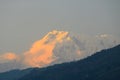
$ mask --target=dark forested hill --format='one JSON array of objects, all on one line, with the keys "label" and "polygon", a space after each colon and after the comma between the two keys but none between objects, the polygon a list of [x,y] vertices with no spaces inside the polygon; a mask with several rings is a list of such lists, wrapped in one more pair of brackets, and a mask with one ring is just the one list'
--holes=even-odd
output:
[{"label": "dark forested hill", "polygon": [[82,60],[66,63],[56,65],[44,68],[37,68],[22,70],[16,70],[3,73],[0,73],[0,80],[120,80],[120,45],[119,45],[115,47],[110,49],[103,50],[94,54],[95,55],[90,56],[87,58]]},{"label": "dark forested hill", "polygon": [[31,68],[27,68],[29,69],[21,70],[13,70],[6,72],[0,73],[0,80],[17,80],[27,74],[33,69]]},{"label": "dark forested hill", "polygon": [[120,80],[120,45],[118,46],[117,46],[113,48],[105,50],[103,50],[85,59],[79,61],[67,63],[56,65],[49,67],[41,69],[37,69],[37,68],[32,70],[31,72],[20,79],[18,80]]}]

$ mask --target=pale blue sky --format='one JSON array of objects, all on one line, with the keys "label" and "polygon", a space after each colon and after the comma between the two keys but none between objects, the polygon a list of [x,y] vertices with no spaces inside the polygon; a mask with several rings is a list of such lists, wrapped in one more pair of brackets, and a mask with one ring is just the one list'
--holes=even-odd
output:
[{"label": "pale blue sky", "polygon": [[92,34],[90,35],[105,34],[103,33],[115,35],[120,37],[120,0],[0,0],[0,54],[6,52],[11,52],[20,53],[25,51],[30,48],[31,44],[35,41],[41,38],[48,32],[54,29],[61,30],[63,30],[73,32],[79,34]]}]

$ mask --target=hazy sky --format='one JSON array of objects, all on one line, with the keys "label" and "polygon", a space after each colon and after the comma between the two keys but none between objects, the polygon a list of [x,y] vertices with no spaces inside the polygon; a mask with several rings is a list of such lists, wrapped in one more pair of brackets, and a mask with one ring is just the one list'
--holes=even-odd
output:
[{"label": "hazy sky", "polygon": [[41,38],[48,32],[54,29],[61,30],[69,31],[74,32],[78,34],[90,34],[94,35],[99,34],[105,34],[103,33],[115,35],[120,37],[120,0],[0,0],[0,54],[7,52],[10,52],[21,53],[25,51],[30,48],[33,42]]}]

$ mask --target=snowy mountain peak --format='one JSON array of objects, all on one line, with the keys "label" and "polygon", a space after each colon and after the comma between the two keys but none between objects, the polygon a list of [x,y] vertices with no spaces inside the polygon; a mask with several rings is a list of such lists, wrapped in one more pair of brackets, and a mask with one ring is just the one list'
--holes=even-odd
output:
[{"label": "snowy mountain peak", "polygon": [[64,41],[65,40],[70,40],[71,38],[69,36],[69,32],[65,31],[60,31],[54,30],[50,32],[44,37],[43,38],[44,42],[46,43],[53,42],[53,41],[57,43],[57,42],[60,43]]}]

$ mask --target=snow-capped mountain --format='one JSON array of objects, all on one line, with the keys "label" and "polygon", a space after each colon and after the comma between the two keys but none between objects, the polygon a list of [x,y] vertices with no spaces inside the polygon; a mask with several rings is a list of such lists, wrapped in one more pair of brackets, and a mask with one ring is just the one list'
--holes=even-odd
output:
[{"label": "snow-capped mountain", "polygon": [[55,64],[65,62],[76,60],[78,60],[84,58],[93,54],[94,53],[103,49],[106,49],[114,46],[120,43],[120,40],[110,35],[105,34],[101,35],[94,36],[80,35],[79,36],[77,35],[72,34],[66,31],[60,31],[54,30],[50,32],[47,35],[41,39],[37,41],[33,44],[31,49],[25,53],[24,63],[28,65],[27,66],[37,67],[41,67],[50,65],[51,64]]},{"label": "snow-capped mountain", "polygon": [[[94,53],[100,51],[100,50],[110,48],[119,44],[120,44],[120,39],[115,37],[114,36],[105,34],[101,35],[94,36],[82,35],[78,35],[72,34],[66,31],[60,31],[54,30],[50,32],[41,39],[37,41],[35,41],[30,49],[20,55],[16,55],[15,53],[14,59],[16,63],[17,63],[16,68],[20,68],[19,66],[18,63],[22,66],[21,68],[36,67],[43,67],[59,63],[68,62],[70,61],[82,59],[93,54]],[[3,59],[6,59],[9,60],[9,55],[8,58],[4,55],[3,54]],[[8,66],[9,69],[13,69],[12,68]],[[12,59],[10,58],[11,61],[9,62],[12,62]],[[8,61],[7,62],[8,64]]]},{"label": "snow-capped mountain", "polygon": [[[53,50],[53,54],[58,58],[54,61],[52,62],[54,63],[58,63],[70,61],[77,60],[84,58],[93,54],[96,52],[97,52],[103,49],[107,49],[115,46],[119,44],[120,44],[120,39],[111,35],[109,35],[105,34],[92,36],[88,35],[78,35],[72,34],[68,32],[64,31],[63,30],[62,33],[66,33],[68,34],[64,35],[64,37],[61,43],[57,42],[59,43],[56,43],[55,48]],[[56,31],[56,33],[60,33],[61,31]]]}]

